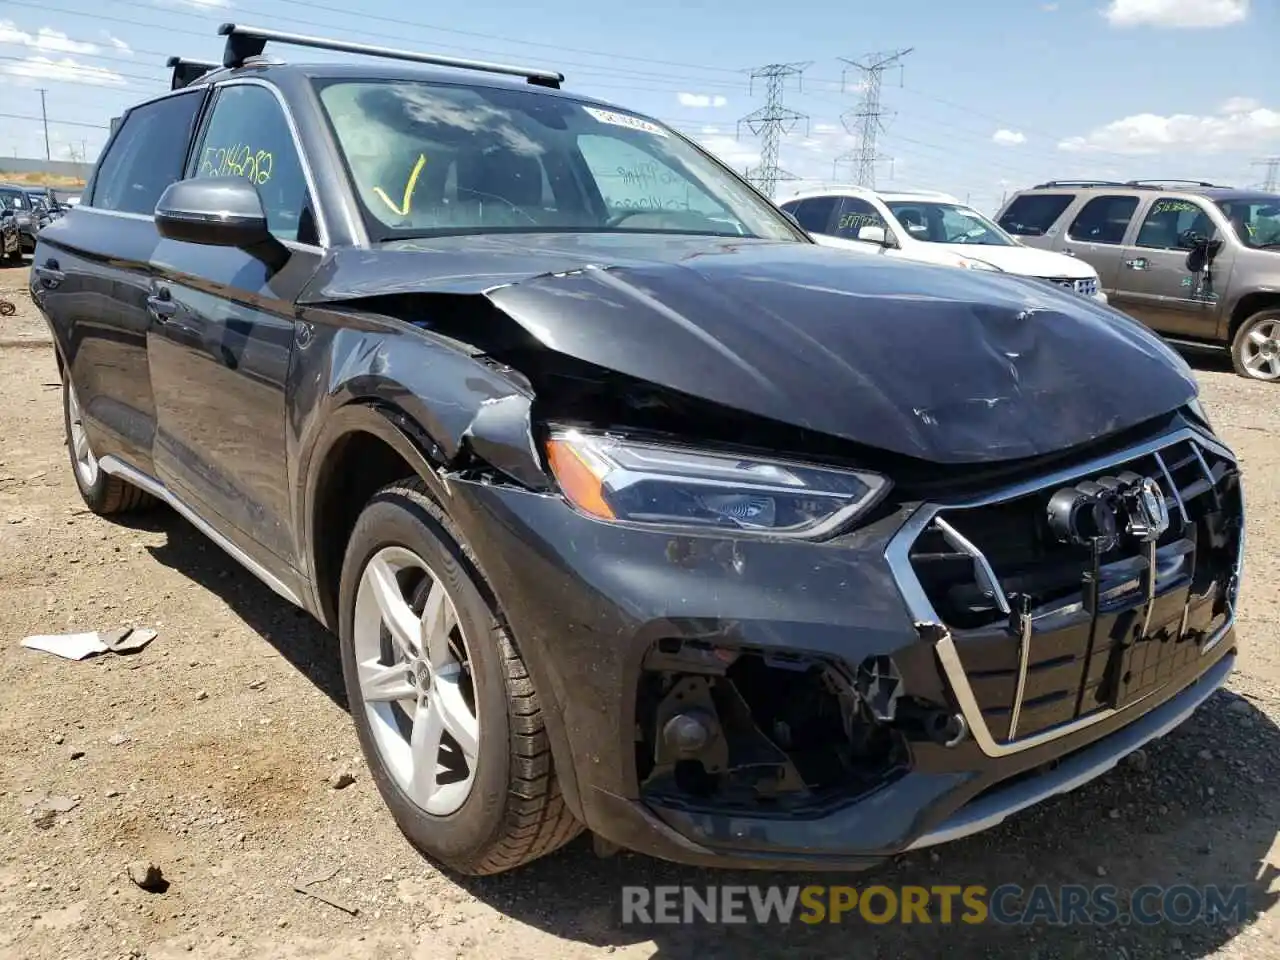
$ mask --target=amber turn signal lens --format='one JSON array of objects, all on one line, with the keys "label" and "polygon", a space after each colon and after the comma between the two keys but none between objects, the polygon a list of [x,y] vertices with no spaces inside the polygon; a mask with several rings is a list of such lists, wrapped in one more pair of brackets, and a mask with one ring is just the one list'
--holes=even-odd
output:
[{"label": "amber turn signal lens", "polygon": [[564,495],[579,509],[591,515],[604,519],[615,519],[615,512],[604,499],[601,480],[567,440],[553,439],[547,442],[549,463]]}]

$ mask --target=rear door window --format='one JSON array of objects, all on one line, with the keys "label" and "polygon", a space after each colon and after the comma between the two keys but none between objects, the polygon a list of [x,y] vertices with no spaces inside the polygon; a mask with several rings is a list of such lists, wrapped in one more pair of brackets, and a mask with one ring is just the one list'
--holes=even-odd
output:
[{"label": "rear door window", "polygon": [[1123,243],[1126,232],[1138,205],[1138,198],[1129,196],[1100,196],[1089,200],[1074,219],[1068,231],[1069,239],[1081,242],[1118,245]]},{"label": "rear door window", "polygon": [[95,173],[90,204],[100,209],[151,216],[160,197],[168,186],[181,178],[196,118],[204,93],[200,90],[168,97],[135,107],[126,117],[118,133],[111,141]]},{"label": "rear door window", "polygon": [[999,225],[1007,232],[1016,236],[1042,236],[1052,227],[1075,198],[1075,194],[1024,194],[1015,198],[999,219]]}]

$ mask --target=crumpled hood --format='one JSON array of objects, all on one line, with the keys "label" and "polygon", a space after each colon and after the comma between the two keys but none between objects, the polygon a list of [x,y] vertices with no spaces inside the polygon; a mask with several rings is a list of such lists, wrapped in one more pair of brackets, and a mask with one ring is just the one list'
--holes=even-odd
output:
[{"label": "crumpled hood", "polygon": [[549,349],[637,378],[770,419],[925,460],[960,463],[1032,457],[1080,445],[1174,410],[1196,395],[1195,377],[1181,358],[1139,324],[1109,308],[1035,280],[864,257],[802,243],[605,235],[525,236],[413,242],[375,251],[339,251],[328,260],[304,295],[303,302],[330,302],[384,293],[481,292]]}]

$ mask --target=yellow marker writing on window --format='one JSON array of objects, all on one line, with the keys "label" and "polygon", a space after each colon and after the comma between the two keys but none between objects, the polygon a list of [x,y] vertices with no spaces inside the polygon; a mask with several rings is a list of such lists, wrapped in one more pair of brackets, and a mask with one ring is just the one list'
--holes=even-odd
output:
[{"label": "yellow marker writing on window", "polygon": [[412,194],[418,178],[426,162],[426,157],[421,153],[409,177],[405,187],[401,204],[397,205],[386,193],[381,187],[376,186],[372,189],[386,205],[397,214],[403,216],[409,213],[412,201]]}]

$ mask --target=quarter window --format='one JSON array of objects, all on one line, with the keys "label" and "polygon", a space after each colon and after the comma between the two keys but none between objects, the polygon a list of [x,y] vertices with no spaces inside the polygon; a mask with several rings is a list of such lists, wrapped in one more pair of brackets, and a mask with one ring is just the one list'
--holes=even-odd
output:
[{"label": "quarter window", "polygon": [[878,228],[888,234],[886,222],[877,209],[869,202],[860,198],[846,197],[842,201],[839,217],[834,231],[835,235],[845,239],[855,240],[859,239],[859,231],[864,227]]},{"label": "quarter window", "polygon": [[833,196],[810,197],[799,201],[793,206],[788,207],[802,227],[810,233],[829,233],[830,224],[838,202],[839,198]]},{"label": "quarter window", "polygon": [[999,225],[1008,233],[1019,236],[1042,236],[1052,227],[1075,198],[1075,194],[1024,194],[1015,198],[1000,218]]},{"label": "quarter window", "polygon": [[136,107],[128,113],[101,160],[95,174],[90,203],[96,208],[127,213],[153,215],[157,202],[166,188],[181,177],[198,109],[202,100],[202,91],[168,97]]},{"label": "quarter window", "polygon": [[1197,240],[1211,238],[1215,231],[1214,224],[1205,209],[1194,201],[1171,198],[1159,198],[1152,205],[1139,231],[1136,241],[1138,247],[1158,249],[1192,249]]},{"label": "quarter window", "polygon": [[206,125],[191,162],[190,177],[241,176],[253,184],[261,197],[269,229],[277,238],[315,244],[318,240],[308,188],[291,132],[280,104],[269,89],[258,85],[234,84],[219,89],[210,121]]},{"label": "quarter window", "polygon": [[1121,244],[1138,205],[1137,197],[1119,196],[1100,196],[1092,199],[1082,208],[1069,228],[1068,237],[1076,241],[1103,244]]}]

